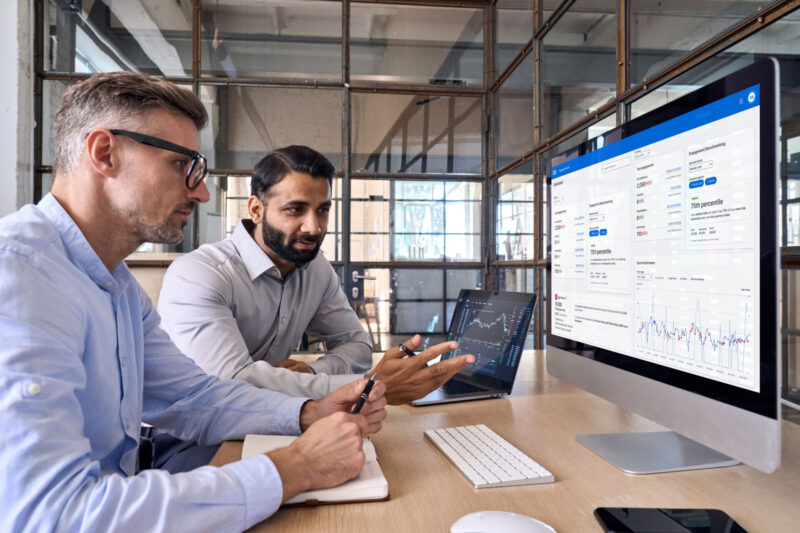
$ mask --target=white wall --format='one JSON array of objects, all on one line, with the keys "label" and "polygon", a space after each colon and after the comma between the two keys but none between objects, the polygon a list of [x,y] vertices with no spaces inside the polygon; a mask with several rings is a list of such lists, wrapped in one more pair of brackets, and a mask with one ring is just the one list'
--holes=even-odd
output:
[{"label": "white wall", "polygon": [[3,0],[0,4],[0,35],[7,36],[0,50],[0,70],[3,74],[3,81],[0,85],[0,217],[11,213],[23,204],[31,202],[33,197],[33,66],[33,0]]}]

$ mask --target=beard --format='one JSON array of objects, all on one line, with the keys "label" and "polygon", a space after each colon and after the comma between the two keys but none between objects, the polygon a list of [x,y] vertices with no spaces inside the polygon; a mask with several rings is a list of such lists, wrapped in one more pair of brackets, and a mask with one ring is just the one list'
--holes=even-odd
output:
[{"label": "beard", "polygon": [[[297,233],[288,238],[285,233],[270,225],[266,220],[266,212],[262,217],[262,237],[265,244],[279,257],[286,261],[297,264],[303,264],[312,261],[317,255],[320,249],[325,233],[315,236],[305,233]],[[311,250],[298,250],[293,247],[294,242],[301,241],[313,241],[317,245]]]}]

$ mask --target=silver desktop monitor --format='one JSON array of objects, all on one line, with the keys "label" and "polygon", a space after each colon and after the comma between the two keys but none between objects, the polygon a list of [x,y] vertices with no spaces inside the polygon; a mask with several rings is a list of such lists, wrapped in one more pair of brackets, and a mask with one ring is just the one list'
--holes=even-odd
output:
[{"label": "silver desktop monitor", "polygon": [[766,59],[729,75],[550,160],[548,247],[551,259],[548,281],[547,370],[553,375],[658,423],[671,431],[638,434],[582,435],[577,440],[627,472],[647,473],[744,463],[766,472],[774,471],[780,462],[778,271],[777,62]]}]

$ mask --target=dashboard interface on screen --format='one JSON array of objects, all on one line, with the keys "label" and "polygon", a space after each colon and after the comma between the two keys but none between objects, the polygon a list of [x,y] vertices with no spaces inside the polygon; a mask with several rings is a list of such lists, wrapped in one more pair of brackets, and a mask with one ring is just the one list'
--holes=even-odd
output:
[{"label": "dashboard interface on screen", "polygon": [[478,374],[489,376],[505,382],[512,382],[519,364],[535,301],[533,296],[522,293],[494,293],[478,291],[462,291],[459,297],[451,324],[448,339],[458,341],[459,345],[457,349],[448,353],[446,357],[454,357],[461,354],[473,354],[476,358],[476,362],[459,372],[460,377]]},{"label": "dashboard interface on screen", "polygon": [[759,360],[759,193],[760,85],[755,85],[551,169],[551,233],[552,297],[550,315],[551,334],[759,393]]}]

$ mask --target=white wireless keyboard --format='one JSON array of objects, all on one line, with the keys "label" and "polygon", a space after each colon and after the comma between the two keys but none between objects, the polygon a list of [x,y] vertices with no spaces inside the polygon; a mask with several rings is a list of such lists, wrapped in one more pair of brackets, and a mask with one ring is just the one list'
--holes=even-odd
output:
[{"label": "white wireless keyboard", "polygon": [[497,487],[554,482],[554,475],[486,426],[482,425],[426,430],[425,436],[465,475],[475,488]]}]

